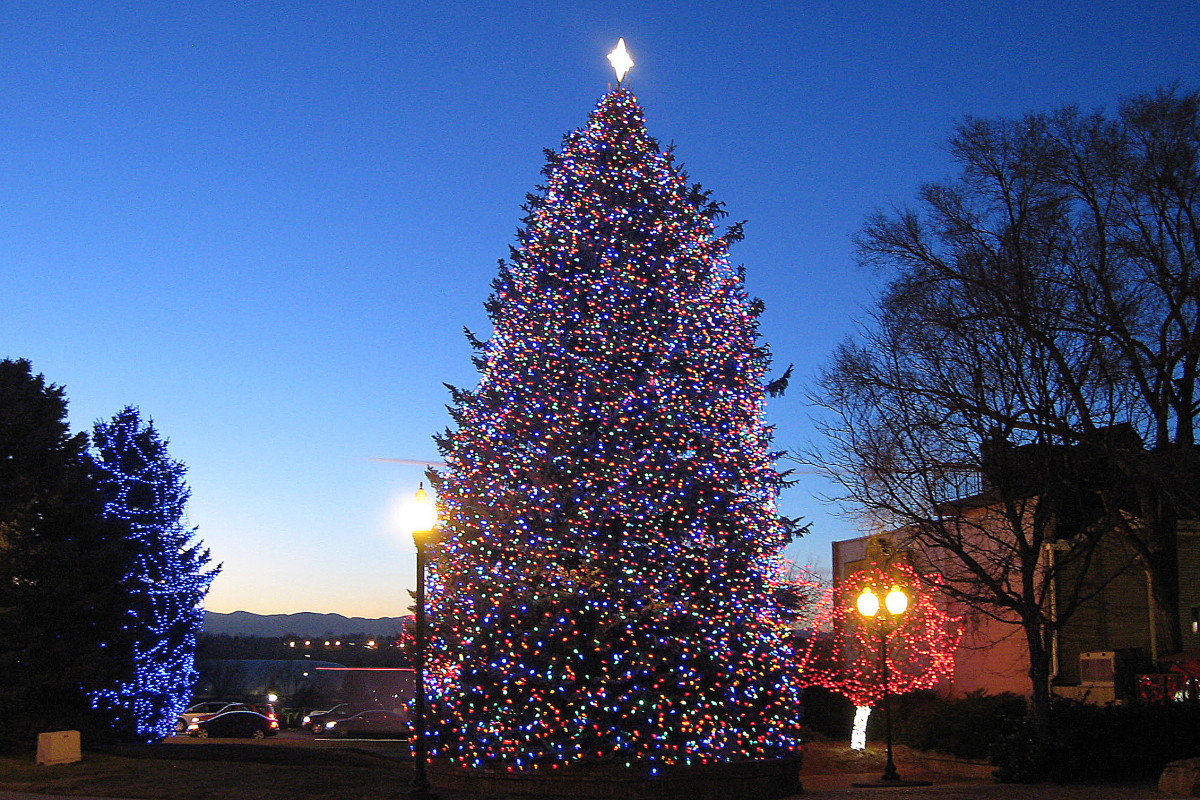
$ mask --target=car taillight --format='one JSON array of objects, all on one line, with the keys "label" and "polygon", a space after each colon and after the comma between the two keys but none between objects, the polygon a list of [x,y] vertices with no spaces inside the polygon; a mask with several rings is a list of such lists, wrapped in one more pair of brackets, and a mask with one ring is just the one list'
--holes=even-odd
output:
[{"label": "car taillight", "polygon": [[270,720],[270,727],[273,729],[277,729],[279,728],[279,724],[276,719],[272,718]]}]

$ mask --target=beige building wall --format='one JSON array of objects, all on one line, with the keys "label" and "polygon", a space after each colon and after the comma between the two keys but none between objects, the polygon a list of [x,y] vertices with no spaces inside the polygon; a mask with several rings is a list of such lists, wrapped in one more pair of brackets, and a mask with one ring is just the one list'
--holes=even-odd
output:
[{"label": "beige building wall", "polygon": [[963,637],[955,654],[955,670],[947,693],[953,697],[960,697],[969,693],[980,691],[990,694],[1009,692],[1024,696],[1032,695],[1032,688],[1028,673],[1029,665],[1028,650],[1023,631],[1019,626],[1001,623],[979,615],[969,609],[957,608],[952,611],[962,617],[964,626]]}]

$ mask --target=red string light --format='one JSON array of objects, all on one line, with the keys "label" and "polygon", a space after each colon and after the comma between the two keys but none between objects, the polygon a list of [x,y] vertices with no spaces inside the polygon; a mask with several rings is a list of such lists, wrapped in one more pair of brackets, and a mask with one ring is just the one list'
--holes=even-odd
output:
[{"label": "red string light", "polygon": [[896,585],[910,597],[907,611],[890,622],[887,642],[888,692],[894,695],[935,688],[939,682],[953,675],[954,655],[962,634],[961,618],[951,616],[938,606],[936,592],[907,564],[897,563],[883,569],[875,565],[853,574],[840,584],[827,590],[815,618],[813,634],[800,650],[798,660],[802,682],[806,685],[824,687],[842,694],[857,706],[874,706],[883,697],[883,685],[880,664],[880,631],[873,620],[864,620],[855,607],[855,600],[864,589],[869,588],[882,599]]}]

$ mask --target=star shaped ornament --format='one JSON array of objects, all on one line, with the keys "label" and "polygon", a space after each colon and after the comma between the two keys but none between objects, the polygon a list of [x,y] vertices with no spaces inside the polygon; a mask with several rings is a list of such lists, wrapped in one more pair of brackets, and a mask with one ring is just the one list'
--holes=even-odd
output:
[{"label": "star shaped ornament", "polygon": [[616,47],[607,57],[615,71],[618,84],[622,82],[623,78],[630,68],[634,66],[634,62],[627,51],[625,45],[623,38],[620,38]]}]

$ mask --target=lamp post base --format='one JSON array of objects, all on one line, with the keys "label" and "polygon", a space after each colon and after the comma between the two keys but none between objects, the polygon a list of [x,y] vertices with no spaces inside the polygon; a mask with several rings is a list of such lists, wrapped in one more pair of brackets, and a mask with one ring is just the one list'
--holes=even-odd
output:
[{"label": "lamp post base", "polygon": [[428,781],[420,782],[414,780],[407,795],[410,800],[435,800],[437,796],[434,794]]}]

